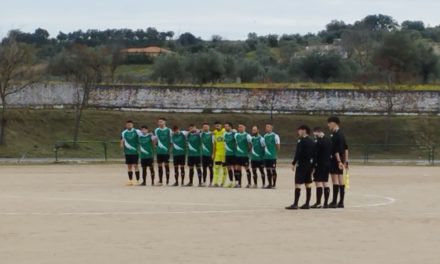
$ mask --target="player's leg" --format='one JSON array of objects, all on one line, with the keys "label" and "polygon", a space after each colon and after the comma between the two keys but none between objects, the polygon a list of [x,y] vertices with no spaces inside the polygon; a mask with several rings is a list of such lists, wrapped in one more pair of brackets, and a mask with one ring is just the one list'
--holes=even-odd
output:
[{"label": "player's leg", "polygon": [[206,156],[202,156],[202,178],[204,183],[205,183],[207,179],[208,169],[208,161]]},{"label": "player's leg", "polygon": [[136,155],[135,159],[135,163],[133,165],[133,169],[135,174],[136,180],[136,185],[139,185],[140,175],[140,173],[138,163],[138,156]]},{"label": "player's leg", "polygon": [[147,160],[145,159],[141,159],[142,176],[142,183],[139,185],[143,186],[146,186],[147,170]]},{"label": "player's leg", "polygon": [[273,178],[272,171],[273,165],[272,160],[265,160],[265,165],[266,169],[267,179],[268,183],[266,187],[268,189],[272,188],[273,184]]},{"label": "player's leg", "polygon": [[209,186],[212,186],[213,184],[213,161],[211,157],[207,157],[209,158],[209,163],[208,167],[209,173]]},{"label": "player's leg", "polygon": [[195,157],[195,165],[197,173],[198,179],[198,186],[200,187],[204,187],[204,181],[202,173],[201,164],[201,157]]},{"label": "player's leg", "polygon": [[[259,169],[261,177],[262,183],[262,188],[264,188],[266,183],[265,170],[263,161],[262,160],[259,166]],[[256,186],[257,187],[258,187],[257,183]]]},{"label": "player's leg", "polygon": [[219,185],[219,179],[220,175],[222,172],[222,163],[223,162],[215,160],[217,161],[214,161],[214,170],[213,183],[213,187],[218,187]]},{"label": "player's leg", "polygon": [[251,188],[252,186],[252,176],[249,165],[249,161],[248,158],[244,158],[244,166],[243,166],[246,172],[247,178],[247,188]]},{"label": "player's leg", "polygon": [[157,160],[158,176],[159,180],[158,185],[161,186],[163,185],[163,172],[164,158],[162,154],[158,154],[157,156]]},{"label": "player's leg", "polygon": [[255,188],[256,187],[258,186],[258,174],[257,176],[258,163],[257,161],[251,160],[251,165],[252,175]]},{"label": "player's leg", "polygon": [[337,206],[337,200],[339,192],[339,175],[337,174],[331,174],[332,183],[333,189],[332,196],[333,198],[330,204],[329,205],[330,208],[336,208]]},{"label": "player's leg", "polygon": [[173,186],[179,186],[179,171],[180,167],[178,163],[176,155],[175,157],[174,155],[173,160],[174,173],[175,183],[174,182]]},{"label": "player's leg", "polygon": [[240,165],[235,164],[233,167],[234,171],[234,174],[235,184],[234,188],[241,188],[242,172],[242,166]]},{"label": "player's leg", "polygon": [[318,181],[315,181],[316,191],[316,200],[315,204],[310,207],[315,209],[323,207],[322,206],[321,203],[323,192],[323,183]]},{"label": "player's leg", "polygon": [[189,182],[186,186],[190,187],[193,186],[194,171],[194,167],[192,163],[189,160],[188,164],[189,172]]},{"label": "player's leg", "polygon": [[345,186],[343,178],[344,177],[343,174],[342,175],[338,175],[339,189],[339,193],[340,199],[337,205],[338,208],[344,208],[345,190]]},{"label": "player's leg", "polygon": [[164,165],[165,165],[165,170],[166,180],[166,184],[169,185],[170,174],[170,170],[169,161],[167,160]]},{"label": "player's leg", "polygon": [[323,182],[324,198],[324,203],[323,208],[328,208],[328,202],[330,194],[330,188],[328,184],[328,182]]},{"label": "player's leg", "polygon": [[[128,187],[129,186],[133,185],[133,176],[132,165],[127,163],[126,166],[127,164],[127,169],[128,179],[129,179],[127,183]],[[126,161],[129,162],[129,160]]]},{"label": "player's leg", "polygon": [[277,170],[276,166],[277,162],[276,160],[273,160],[272,173],[272,188],[276,188],[277,178]]},{"label": "player's leg", "polygon": [[295,182],[295,188],[294,201],[292,205],[285,207],[285,209],[291,210],[295,210],[299,208],[298,205],[301,193],[301,184]]}]

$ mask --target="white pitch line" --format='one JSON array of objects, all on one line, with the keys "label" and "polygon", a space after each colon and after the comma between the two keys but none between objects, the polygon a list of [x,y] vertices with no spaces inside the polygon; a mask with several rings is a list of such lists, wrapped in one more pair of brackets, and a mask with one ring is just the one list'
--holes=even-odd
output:
[{"label": "white pitch line", "polygon": [[386,200],[385,202],[369,204],[361,205],[357,205],[349,206],[349,208],[359,208],[372,207],[387,206],[392,204],[396,202],[397,200],[397,199],[390,197],[378,195],[368,194],[356,194],[361,196],[370,197],[381,198]]}]

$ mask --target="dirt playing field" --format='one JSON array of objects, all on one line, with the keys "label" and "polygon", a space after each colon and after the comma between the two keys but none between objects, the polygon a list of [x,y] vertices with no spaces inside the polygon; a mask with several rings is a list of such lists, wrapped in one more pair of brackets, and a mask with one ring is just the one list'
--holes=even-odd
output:
[{"label": "dirt playing field", "polygon": [[0,166],[0,263],[10,264],[27,263],[155,263],[274,263],[400,263],[439,263],[440,231],[440,167],[372,167],[352,166],[351,171],[351,186],[346,198],[346,210],[337,209],[298,211],[287,211],[282,208],[290,204],[293,198],[292,173],[288,167],[279,168],[279,186],[277,190],[247,189],[227,189],[168,187],[126,187],[125,168],[121,165],[37,165],[33,166]]}]

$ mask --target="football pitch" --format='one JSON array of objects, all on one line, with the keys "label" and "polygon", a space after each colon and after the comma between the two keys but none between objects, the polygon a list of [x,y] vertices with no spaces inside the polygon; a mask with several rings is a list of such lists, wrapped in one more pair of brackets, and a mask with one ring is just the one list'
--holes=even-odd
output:
[{"label": "football pitch", "polygon": [[[440,243],[440,167],[395,167],[351,166],[351,186],[346,195],[346,209],[330,209],[287,211],[282,208],[293,201],[293,173],[288,166],[279,166],[278,188],[274,190],[172,187],[126,187],[126,167],[118,164],[96,165],[52,165],[0,166],[0,263],[109,263],[255,263],[400,263],[439,263],[438,250]],[[305,199],[304,189],[300,201]],[[312,204],[315,195],[313,190]]]}]

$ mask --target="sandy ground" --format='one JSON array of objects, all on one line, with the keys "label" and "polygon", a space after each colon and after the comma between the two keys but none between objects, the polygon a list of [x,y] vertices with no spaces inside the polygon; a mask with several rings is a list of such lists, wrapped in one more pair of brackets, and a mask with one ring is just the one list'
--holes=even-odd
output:
[{"label": "sandy ground", "polygon": [[121,165],[35,165],[31,166],[0,166],[0,263],[6,263],[152,263],[351,263],[439,263],[440,231],[440,167],[366,167],[358,166],[351,168],[351,187],[347,195],[347,208],[343,210],[335,209],[299,211],[287,211],[282,208],[292,202],[292,174],[287,167],[279,169],[279,187],[275,190],[224,189],[169,187],[125,187],[125,168]]}]

